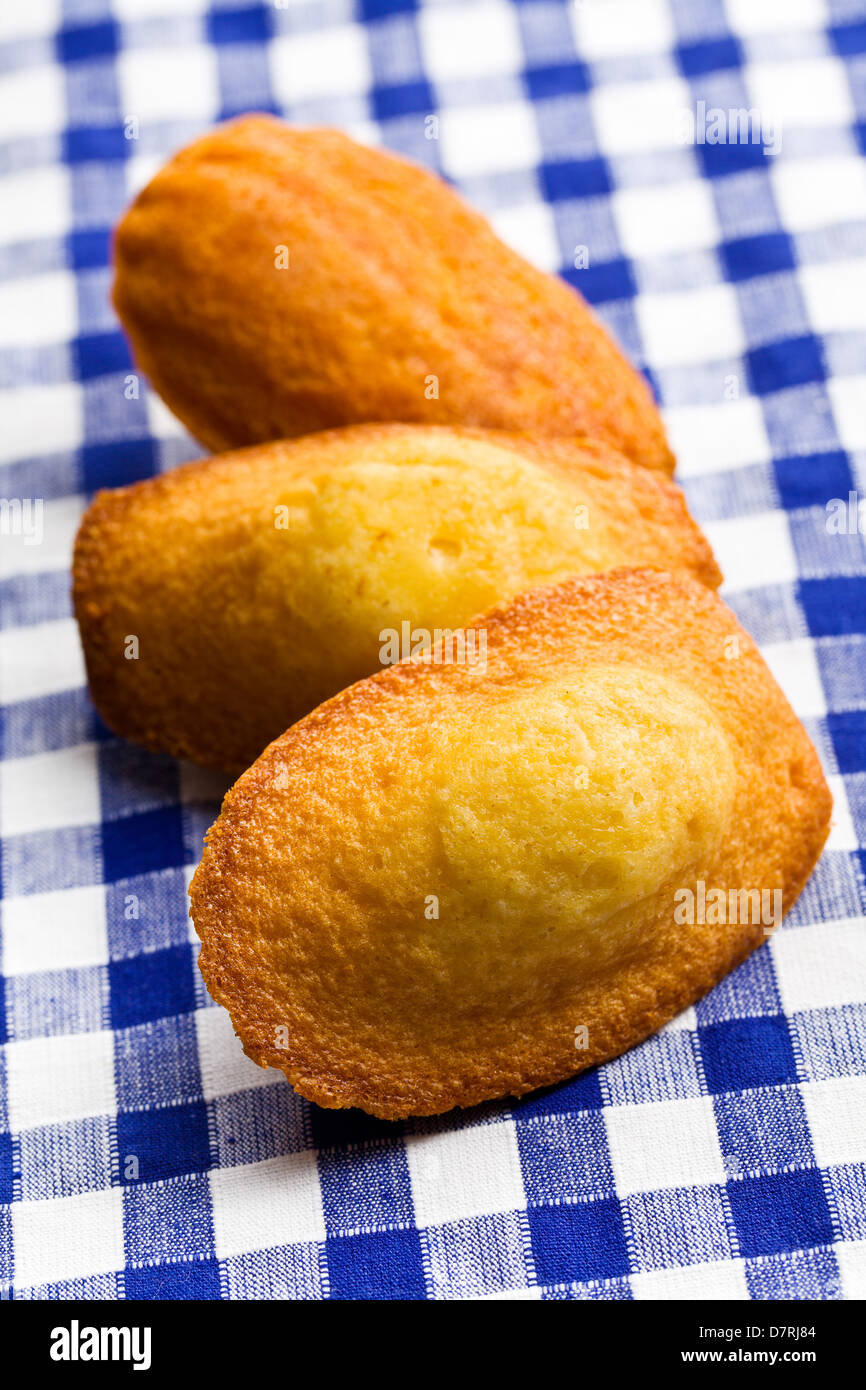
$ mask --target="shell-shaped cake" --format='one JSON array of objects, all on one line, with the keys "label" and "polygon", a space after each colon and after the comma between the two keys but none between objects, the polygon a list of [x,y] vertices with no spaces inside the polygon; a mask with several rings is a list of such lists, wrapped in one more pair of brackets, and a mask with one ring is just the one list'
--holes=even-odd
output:
[{"label": "shell-shaped cake", "polygon": [[245,1050],[258,1064],[281,1068],[300,1094],[327,1107],[357,1106],[384,1118],[436,1113],[555,1082],[628,1049],[695,1001],[762,942],[804,886],[827,835],[831,801],[814,749],[751,641],[719,599],[689,577],[622,569],[531,591],[477,619],[472,631],[486,634],[484,662],[411,658],[344,691],[276,740],[228,793],[190,890],[203,976],[213,997],[228,1008]]},{"label": "shell-shaped cake", "polygon": [[104,718],[114,730],[150,747],[237,772],[249,765],[272,738],[335,692],[467,622],[492,604],[538,584],[621,565],[650,565],[689,572],[710,586],[720,578],[708,544],[690,517],[677,486],[593,441],[532,441],[527,437],[438,426],[358,426],[280,442],[193,464],[98,497],[83,520],[75,549],[74,594],[92,695]]},{"label": "shell-shaped cake", "polygon": [[675,463],[650,391],[576,290],[531,265],[495,235],[490,225],[440,178],[398,155],[365,147],[333,129],[296,129],[270,116],[252,115],[221,126],[176,155],[141,192],[116,230],[114,303],[140,366],[173,411],[206,446],[215,451],[366,421],[452,423],[603,440],[639,463],[671,474]]}]

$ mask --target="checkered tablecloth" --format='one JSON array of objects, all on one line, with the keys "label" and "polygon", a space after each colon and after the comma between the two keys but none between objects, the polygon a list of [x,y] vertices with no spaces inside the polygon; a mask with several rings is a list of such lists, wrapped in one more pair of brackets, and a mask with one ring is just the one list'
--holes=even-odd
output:
[{"label": "checkered tablecloth", "polygon": [[[866,1297],[866,888],[866,549],[853,505],[840,532],[826,506],[866,487],[866,9],[863,0],[339,0],[206,4],[201,0],[25,0],[0,6],[0,798],[3,965],[0,1032],[0,1289],[15,1298],[780,1298]],[[111,737],[89,705],[69,598],[70,541],[90,494],[165,469],[198,452],[134,371],[109,303],[109,230],[132,194],[169,153],[220,119],[250,108],[274,110],[302,123],[328,123],[417,158],[450,176],[518,249],[579,287],[656,384],[679,461],[679,476],[727,574],[726,597],[755,637],[818,746],[836,798],[831,842],[798,907],[771,941],[695,1008],[628,1056],[549,1092],[430,1121],[390,1124],[310,1106],[243,1056],[226,1014],[205,996],[187,916],[186,886],[225,784]],[[714,113],[753,109],[760,118],[758,142],[715,142]]]}]

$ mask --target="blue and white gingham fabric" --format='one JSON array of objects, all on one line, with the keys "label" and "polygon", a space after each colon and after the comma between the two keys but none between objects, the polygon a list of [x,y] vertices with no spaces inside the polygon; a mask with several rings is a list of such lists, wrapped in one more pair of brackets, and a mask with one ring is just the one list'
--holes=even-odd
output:
[{"label": "blue and white gingham fabric", "polygon": [[[194,0],[29,0],[0,6],[0,804],[3,967],[0,1030],[0,1290],[14,1298],[833,1298],[866,1296],[866,545],[855,507],[866,486],[866,15],[864,0],[309,0],[272,4]],[[243,1056],[226,1014],[204,994],[187,917],[186,886],[225,784],[111,737],[90,707],[69,599],[69,546],[91,493],[163,470],[198,452],[135,372],[109,303],[109,230],[130,198],[167,155],[218,120],[252,107],[341,128],[424,161],[454,180],[518,249],[579,287],[654,380],[679,459],[679,476],[727,574],[726,597],[755,636],[818,746],[836,798],[832,839],[812,882],[780,932],[706,999],[631,1054],[551,1092],[430,1121],[390,1124],[313,1107]],[[761,121],[757,144],[713,140],[714,113],[754,109]],[[828,525],[828,502],[854,495],[843,530]]]}]

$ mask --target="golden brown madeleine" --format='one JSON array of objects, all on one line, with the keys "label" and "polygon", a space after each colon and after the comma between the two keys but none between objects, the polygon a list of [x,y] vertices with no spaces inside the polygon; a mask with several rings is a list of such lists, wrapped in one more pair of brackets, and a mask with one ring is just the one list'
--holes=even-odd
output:
[{"label": "golden brown madeleine", "polygon": [[538,271],[497,239],[489,225],[442,180],[403,158],[358,144],[332,129],[297,130],[270,116],[254,115],[226,124],[179,153],[140,194],[116,231],[114,301],[139,363],[170,407],[205,445],[216,451],[363,421],[444,422],[603,439],[637,462],[670,473],[675,464],[650,392],[579,295],[562,281]]},{"label": "golden brown madeleine", "polygon": [[99,495],[83,520],[75,551],[75,602],[93,699],[112,729],[151,747],[239,772],[293,721],[347,685],[435,636],[436,629],[459,627],[494,602],[540,583],[629,563],[688,570],[710,585],[720,580],[711,552],[674,483],[626,461],[601,443],[557,440],[538,445],[522,437],[438,427],[368,425],[276,443],[189,465],[131,487]]},{"label": "golden brown madeleine", "polygon": [[212,996],[227,1007],[245,1050],[256,1062],[282,1069],[301,1095],[328,1107],[357,1106],[386,1118],[439,1112],[555,1082],[634,1045],[692,1003],[764,940],[766,927],[793,903],[812,870],[827,834],[831,800],[814,749],[753,644],[720,599],[687,577],[623,569],[529,592],[477,620],[487,634],[486,666],[407,660],[346,690],[277,739],[228,793],[191,886],[192,915],[203,944],[199,963]]}]

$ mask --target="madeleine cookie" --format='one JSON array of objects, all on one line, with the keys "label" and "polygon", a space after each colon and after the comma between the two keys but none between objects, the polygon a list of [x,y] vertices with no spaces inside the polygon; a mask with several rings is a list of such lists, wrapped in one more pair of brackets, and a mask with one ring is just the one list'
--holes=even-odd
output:
[{"label": "madeleine cookie", "polygon": [[500,241],[487,223],[441,179],[400,157],[363,146],[332,129],[296,130],[271,116],[252,115],[224,125],[180,152],[140,194],[116,230],[114,304],[131,340],[137,362],[178,417],[213,451],[364,421],[444,422],[602,439],[637,462],[670,474],[675,464],[650,392],[580,296],[565,283],[536,269]]},{"label": "madeleine cookie", "polygon": [[390,425],[329,432],[190,464],[132,487],[99,494],[81,524],[74,559],[74,598],[94,701],[112,729],[150,747],[235,771],[244,768],[287,726],[338,690],[465,623],[490,604],[539,583],[623,564],[648,564],[689,571],[711,586],[720,579],[712,554],[673,482],[633,465],[600,443],[558,440],[537,444],[522,437],[438,427]]},{"label": "madeleine cookie", "polygon": [[275,741],[228,793],[190,890],[203,976],[213,997],[226,1007],[249,1057],[281,1070],[302,1095],[326,1107],[359,1107],[383,1118],[435,1113],[553,1083],[635,1045],[707,991],[759,944],[802,889],[826,840],[831,801],[814,749],[749,637],[720,600],[688,577],[625,569],[526,593],[476,620],[487,636],[486,666],[409,659],[344,691]]}]

